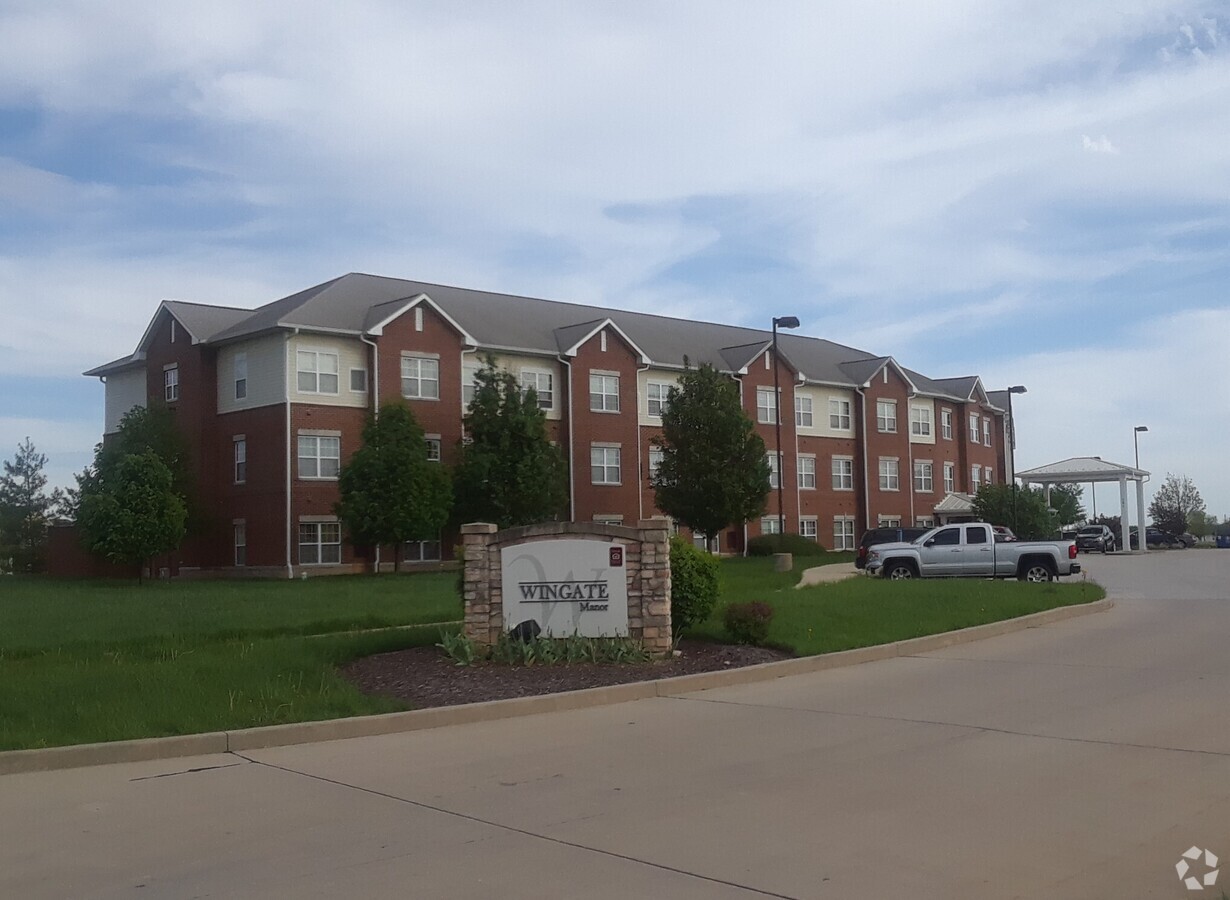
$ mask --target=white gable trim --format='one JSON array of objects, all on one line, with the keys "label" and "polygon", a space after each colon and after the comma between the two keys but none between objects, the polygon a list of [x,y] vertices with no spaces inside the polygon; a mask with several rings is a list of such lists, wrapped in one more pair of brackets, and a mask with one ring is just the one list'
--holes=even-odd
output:
[{"label": "white gable trim", "polygon": [[394,311],[365,332],[372,336],[381,336],[385,327],[398,318],[421,304],[429,306],[462,336],[464,342],[467,346],[474,347],[480,346],[478,341],[424,292],[408,299]]},{"label": "white gable trim", "polygon": [[563,355],[572,358],[578,355],[579,348],[605,327],[611,327],[638,355],[642,365],[651,365],[652,361],[636,343],[610,318],[606,318],[598,323],[565,351]]}]

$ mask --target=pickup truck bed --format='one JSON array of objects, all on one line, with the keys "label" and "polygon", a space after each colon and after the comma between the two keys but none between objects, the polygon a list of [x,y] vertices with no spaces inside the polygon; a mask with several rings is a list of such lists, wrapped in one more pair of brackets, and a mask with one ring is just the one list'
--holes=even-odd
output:
[{"label": "pickup truck bed", "polygon": [[928,532],[914,542],[876,545],[868,552],[867,571],[871,574],[896,579],[923,577],[978,577],[1015,578],[1032,582],[1049,582],[1055,578],[1079,573],[1081,569],[1074,541],[995,542],[991,526],[985,523],[968,522],[943,526]]}]

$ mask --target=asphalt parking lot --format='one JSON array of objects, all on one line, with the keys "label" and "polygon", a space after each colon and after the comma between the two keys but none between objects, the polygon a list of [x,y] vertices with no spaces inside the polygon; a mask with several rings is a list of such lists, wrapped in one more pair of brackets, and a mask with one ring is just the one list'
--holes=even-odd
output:
[{"label": "asphalt parking lot", "polygon": [[752,685],[495,722],[246,753],[0,777],[0,897],[556,897],[1111,898],[1220,896],[1185,890],[1174,865],[1192,845],[1230,859],[1230,551],[1196,549],[1132,556],[1081,555],[1082,565],[1117,598],[1114,610],[939,651]]}]

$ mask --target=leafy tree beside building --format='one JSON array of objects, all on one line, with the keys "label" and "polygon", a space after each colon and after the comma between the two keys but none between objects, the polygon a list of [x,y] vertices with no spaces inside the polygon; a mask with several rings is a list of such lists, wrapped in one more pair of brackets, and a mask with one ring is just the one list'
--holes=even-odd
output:
[{"label": "leafy tree beside building", "polygon": [[362,445],[341,470],[339,477],[340,500],[335,509],[354,544],[376,546],[392,544],[399,548],[394,557],[394,571],[400,568],[400,545],[407,541],[436,540],[448,519],[453,501],[449,478],[440,461],[430,459],[423,431],[405,402],[393,402],[382,406],[378,415],[370,415],[363,430]]},{"label": "leafy tree beside building", "polygon": [[727,526],[742,524],[763,513],[770,488],[770,471],[764,442],[741,406],[737,384],[706,364],[697,369],[688,369],[668,394],[668,404],[662,415],[662,430],[658,440],[663,456],[653,481],[658,509],[710,540]]},{"label": "leafy tree beside building", "polygon": [[35,572],[44,570],[47,528],[55,511],[63,500],[63,493],[58,489],[48,493],[46,489],[48,480],[44,472],[47,456],[38,452],[28,437],[18,447],[14,460],[3,462],[3,473],[0,477],[0,571]]}]

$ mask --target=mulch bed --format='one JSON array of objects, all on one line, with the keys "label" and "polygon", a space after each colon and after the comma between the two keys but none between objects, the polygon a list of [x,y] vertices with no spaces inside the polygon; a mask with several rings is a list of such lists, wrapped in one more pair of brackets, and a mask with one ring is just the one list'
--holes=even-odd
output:
[{"label": "mulch bed", "polygon": [[458,666],[436,647],[419,647],[361,658],[342,667],[341,674],[365,693],[395,696],[417,707],[437,707],[545,694],[735,668],[791,658],[791,654],[778,649],[729,645],[683,640],[680,645],[680,656],[645,664],[577,664],[527,667],[489,664]]}]

